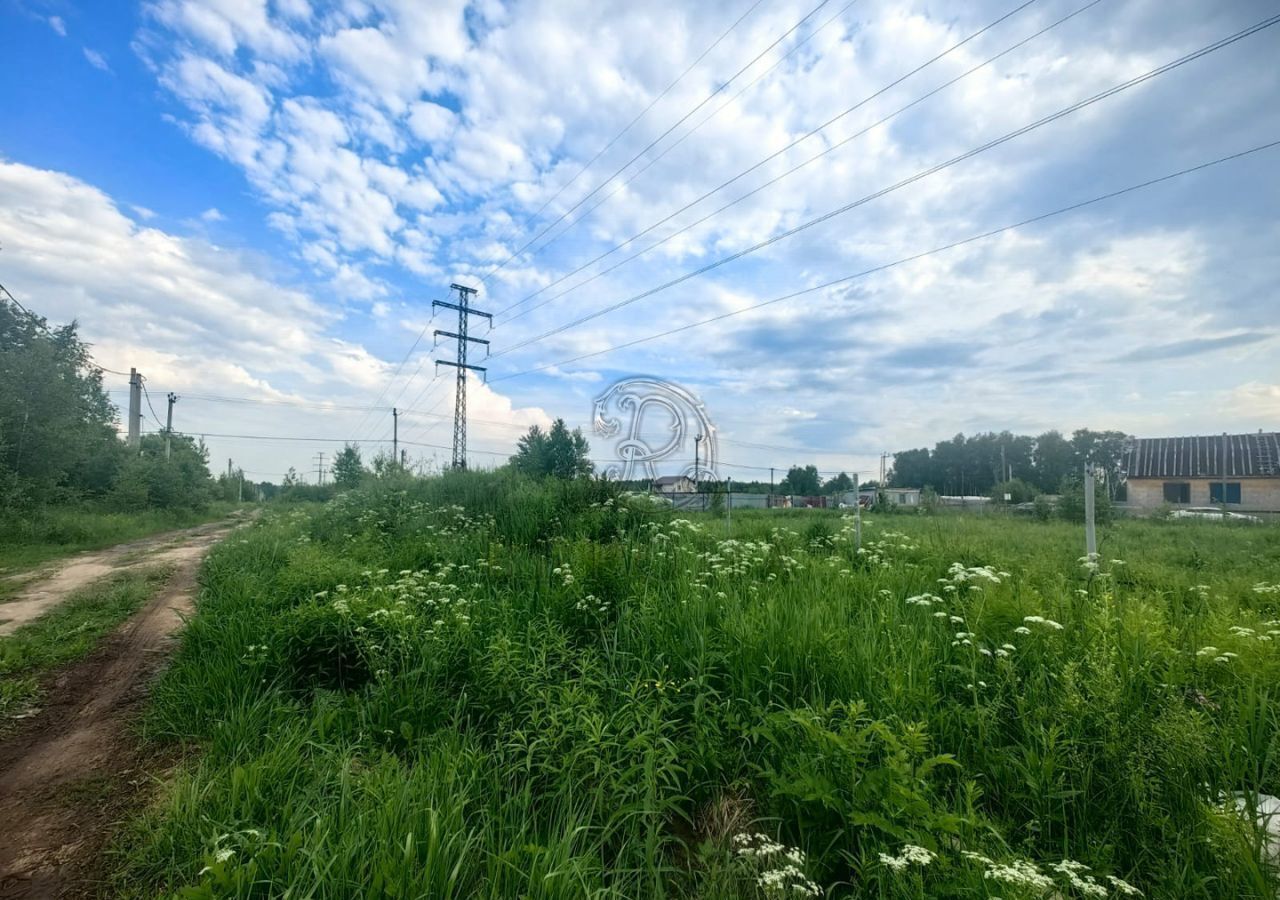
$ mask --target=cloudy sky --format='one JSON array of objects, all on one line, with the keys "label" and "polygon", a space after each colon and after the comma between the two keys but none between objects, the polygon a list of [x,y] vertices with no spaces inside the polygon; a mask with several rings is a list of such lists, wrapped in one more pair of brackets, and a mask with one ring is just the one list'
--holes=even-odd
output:
[{"label": "cloudy sky", "polygon": [[[718,433],[722,473],[742,479],[794,463],[870,473],[881,453],[978,430],[1107,427],[1145,436],[1280,428],[1280,148],[1275,146],[958,246],[951,244],[1280,140],[1280,24],[1220,44],[1280,12],[1266,0],[1008,0],[960,5],[924,0],[759,0],[623,3],[570,0],[150,0],[1,0],[0,283],[54,322],[76,318],[104,367],[142,370],[159,416],[166,391],[177,392],[176,428],[207,435],[216,468],[228,459],[267,480],[356,438],[369,453],[391,434],[390,405],[407,408],[399,431],[414,459],[448,459],[453,379],[435,372],[431,330],[457,325],[431,308],[455,280],[481,288],[474,305],[495,315],[471,330],[492,342],[487,383],[470,383],[472,465],[500,462],[522,429],[553,417],[589,423],[593,399],[620,378],[640,374],[675,380],[700,397]],[[127,379],[108,375],[123,404]]]}]

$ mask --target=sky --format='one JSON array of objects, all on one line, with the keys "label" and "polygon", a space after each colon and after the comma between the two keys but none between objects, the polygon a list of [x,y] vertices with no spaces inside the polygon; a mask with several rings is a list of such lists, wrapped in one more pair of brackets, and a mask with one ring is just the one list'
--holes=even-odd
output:
[{"label": "sky", "polygon": [[[433,360],[452,357],[455,314],[433,308],[455,282],[479,288],[471,304],[494,317],[471,319],[472,362],[488,370],[468,379],[470,465],[500,465],[527,427],[560,417],[589,431],[596,401],[617,381],[638,375],[672,381],[697,398],[714,429],[720,475],[745,480],[796,464],[875,475],[880,455],[975,431],[1112,428],[1143,437],[1280,428],[1280,146],[1280,23],[1218,45],[1280,12],[1266,0],[1008,0],[957,5],[927,0],[755,0],[627,3],[569,0],[144,0],[0,0],[0,284],[53,323],[75,319],[102,367],[145,374],[144,428],[157,429],[172,391],[175,429],[205,436],[216,472],[230,460],[256,479],[277,481],[291,467],[314,481],[318,456],[357,440],[366,456],[390,447],[393,405],[408,458],[430,469],[449,463],[455,375]],[[106,373],[113,401],[127,403],[127,377]],[[609,458],[608,440],[593,437],[593,456]],[[688,462],[691,442],[662,466]]]}]

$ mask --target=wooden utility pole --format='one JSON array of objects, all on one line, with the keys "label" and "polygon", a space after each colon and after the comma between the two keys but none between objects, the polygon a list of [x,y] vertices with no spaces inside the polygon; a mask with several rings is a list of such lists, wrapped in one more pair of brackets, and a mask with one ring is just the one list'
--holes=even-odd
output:
[{"label": "wooden utility pole", "polygon": [[131,368],[129,380],[128,442],[128,446],[136,450],[140,447],[141,425],[141,393],[142,377],[135,368]]},{"label": "wooden utility pole", "polygon": [[317,452],[317,485],[323,485],[324,481],[324,458],[325,454],[322,452]]}]

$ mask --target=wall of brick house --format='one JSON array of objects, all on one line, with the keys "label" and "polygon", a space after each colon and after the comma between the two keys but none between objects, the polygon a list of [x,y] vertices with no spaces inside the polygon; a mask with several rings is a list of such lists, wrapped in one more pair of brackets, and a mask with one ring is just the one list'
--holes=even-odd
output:
[{"label": "wall of brick house", "polygon": [[[1218,479],[1129,479],[1127,483],[1128,498],[1127,502],[1129,506],[1142,509],[1153,509],[1164,504],[1163,486],[1166,481],[1184,480],[1190,483],[1190,506],[1206,506],[1213,505],[1210,500],[1210,485],[1220,483]],[[1241,501],[1239,505],[1229,504],[1230,509],[1280,512],[1280,477],[1272,478],[1238,478],[1241,485]]]}]

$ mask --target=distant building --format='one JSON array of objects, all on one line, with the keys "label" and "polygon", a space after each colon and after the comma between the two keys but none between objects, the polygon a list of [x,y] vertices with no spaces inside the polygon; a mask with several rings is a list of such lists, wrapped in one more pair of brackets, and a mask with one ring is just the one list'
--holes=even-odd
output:
[{"label": "distant building", "polygon": [[658,476],[652,483],[655,491],[666,494],[685,493],[692,493],[696,491],[696,485],[692,479],[685,475]]},{"label": "distant building", "polygon": [[903,488],[887,487],[880,492],[881,498],[887,505],[907,507],[919,507],[921,490],[912,488]]},{"label": "distant building", "polygon": [[1127,504],[1134,509],[1154,509],[1164,504],[1176,506],[1218,506],[1224,503],[1230,508],[1251,511],[1280,511],[1280,432],[1246,434],[1134,439],[1126,454],[1124,467],[1127,478]]}]

